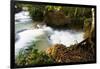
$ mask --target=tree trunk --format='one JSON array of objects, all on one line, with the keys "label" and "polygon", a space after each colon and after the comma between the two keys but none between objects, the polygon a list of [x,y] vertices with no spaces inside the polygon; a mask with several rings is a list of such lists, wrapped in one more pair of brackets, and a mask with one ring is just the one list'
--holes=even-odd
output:
[{"label": "tree trunk", "polygon": [[75,11],[74,16],[76,16],[78,8],[75,8]]}]

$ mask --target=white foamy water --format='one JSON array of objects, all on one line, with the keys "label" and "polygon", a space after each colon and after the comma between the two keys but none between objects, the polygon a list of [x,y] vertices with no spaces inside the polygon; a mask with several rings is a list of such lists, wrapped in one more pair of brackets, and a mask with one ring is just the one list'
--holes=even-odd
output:
[{"label": "white foamy water", "polygon": [[32,20],[30,16],[29,17],[29,12],[27,11],[22,11],[19,13],[15,14],[15,21],[19,21],[15,23],[22,23],[31,22]]},{"label": "white foamy water", "polygon": [[66,46],[67,47],[73,44],[81,42],[83,39],[83,32],[81,31],[77,32],[79,31],[71,30],[54,30],[53,28],[49,27],[45,26],[47,25],[42,26],[36,25],[40,28],[36,29],[31,30],[33,29],[29,29],[34,26],[31,25],[34,23],[28,23],[32,21],[31,20],[29,16],[29,13],[27,12],[22,12],[15,15],[15,20],[19,21],[20,22],[15,22],[15,31],[17,32],[24,29],[28,29],[23,31],[22,31],[18,33],[16,33],[16,38],[18,38],[18,39],[15,43],[15,55],[18,53],[21,48],[25,48],[31,45],[31,42],[35,42],[34,43],[39,50],[41,50],[51,46],[53,44],[62,44]]},{"label": "white foamy water", "polygon": [[15,53],[17,54],[22,47],[23,49],[31,45],[32,43],[32,41],[35,46],[35,48],[40,49],[38,50],[42,50],[50,46],[51,46],[51,42],[49,38],[49,35],[50,37],[53,33],[52,29],[48,27],[40,29],[29,30],[26,30],[22,32],[18,33],[19,39],[20,40],[16,41],[15,46]]},{"label": "white foamy water", "polygon": [[35,44],[37,49],[42,50],[49,47],[53,44],[62,44],[66,46],[67,47],[68,47],[73,44],[81,42],[83,39],[83,32],[72,32],[72,30],[60,30],[62,31],[55,30],[51,30],[53,29],[49,27],[45,27],[45,28],[30,30],[26,30],[22,32],[18,33],[20,39],[15,43],[15,51],[16,53],[19,52],[20,49],[31,45],[31,42],[35,42],[33,43]]},{"label": "white foamy water", "polygon": [[82,41],[83,39],[83,32],[72,32],[72,30],[66,30],[62,31],[64,30],[61,31],[55,30],[53,35],[50,36],[52,37],[50,37],[53,45],[54,44],[62,44],[66,46],[67,47],[71,45],[72,44],[78,43]]}]

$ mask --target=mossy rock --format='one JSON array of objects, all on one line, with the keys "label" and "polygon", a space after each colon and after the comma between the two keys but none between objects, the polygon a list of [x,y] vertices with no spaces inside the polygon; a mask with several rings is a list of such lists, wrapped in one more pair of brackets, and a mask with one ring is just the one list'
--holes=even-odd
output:
[{"label": "mossy rock", "polygon": [[59,11],[57,11],[51,10],[53,11],[48,11],[45,15],[45,17],[44,22],[48,24],[46,25],[57,26],[61,26],[67,24],[71,22],[70,17],[66,16],[63,12]]}]

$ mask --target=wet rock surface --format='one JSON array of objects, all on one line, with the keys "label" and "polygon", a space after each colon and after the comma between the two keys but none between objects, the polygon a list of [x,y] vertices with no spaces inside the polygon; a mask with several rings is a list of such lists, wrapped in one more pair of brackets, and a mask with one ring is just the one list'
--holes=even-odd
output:
[{"label": "wet rock surface", "polygon": [[90,46],[86,45],[88,44],[81,46],[83,47],[76,45],[78,44],[74,45],[73,45],[69,47],[67,47],[61,44],[56,44],[52,46],[53,47],[48,48],[45,50],[48,55],[55,60],[56,63],[67,63],[80,62],[85,62],[94,61],[95,58],[94,57],[95,54],[93,53],[94,49],[90,49]]},{"label": "wet rock surface", "polygon": [[48,24],[46,25],[55,26],[65,26],[63,25],[67,24],[71,22],[70,17],[63,15],[65,14],[59,11],[49,11],[46,15],[44,21],[46,23]]}]

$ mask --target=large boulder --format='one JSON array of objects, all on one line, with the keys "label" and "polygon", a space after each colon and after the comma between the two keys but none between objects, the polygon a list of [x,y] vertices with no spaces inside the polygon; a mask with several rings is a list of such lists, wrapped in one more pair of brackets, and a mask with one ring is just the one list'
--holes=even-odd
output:
[{"label": "large boulder", "polygon": [[45,15],[45,17],[44,22],[48,24],[46,25],[57,26],[62,26],[71,22],[70,17],[66,16],[63,12],[59,11],[57,11],[51,10],[53,11],[48,11]]}]

